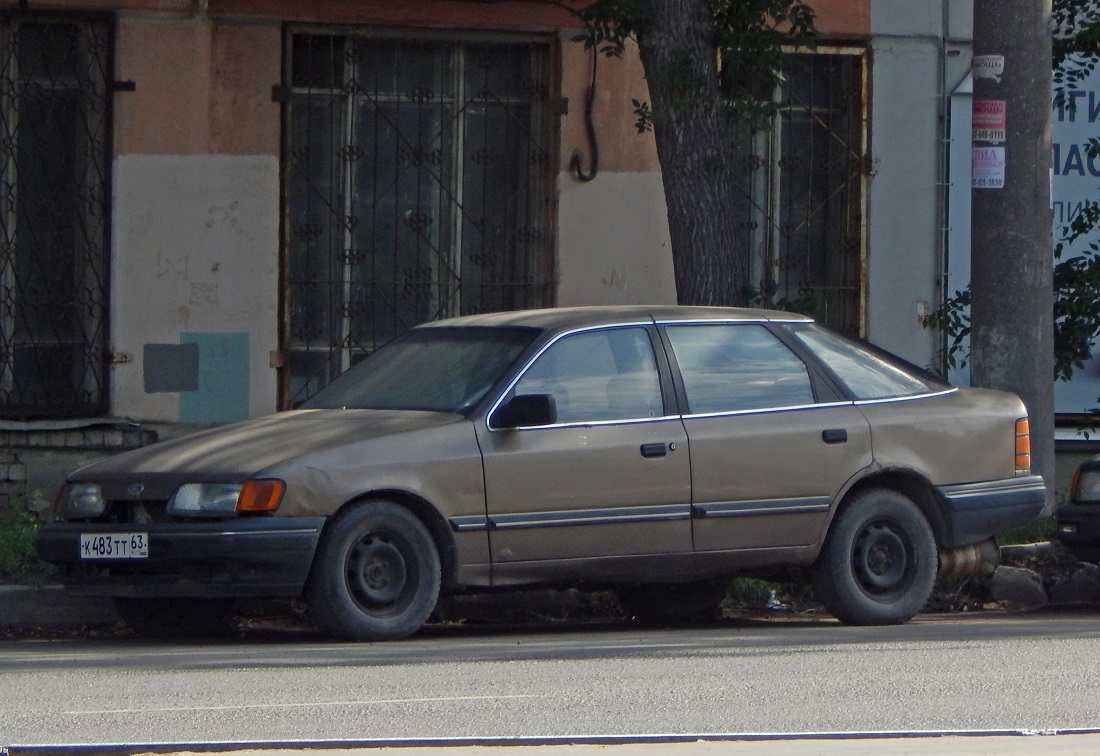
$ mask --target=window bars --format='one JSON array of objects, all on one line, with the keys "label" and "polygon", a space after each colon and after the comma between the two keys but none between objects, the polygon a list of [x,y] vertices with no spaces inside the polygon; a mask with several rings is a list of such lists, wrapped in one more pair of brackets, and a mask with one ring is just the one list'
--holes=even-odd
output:
[{"label": "window bars", "polygon": [[285,319],[284,343],[288,353],[284,389],[292,405],[312,395],[336,375],[385,342],[420,323],[450,316],[551,305],[552,301],[552,242],[550,227],[549,47],[544,41],[395,37],[320,33],[290,33],[288,44],[290,96],[287,106]]},{"label": "window bars", "polygon": [[744,211],[746,236],[753,253],[753,281],[761,304],[812,313],[818,320],[853,336],[862,336],[864,319],[864,257],[866,233],[867,124],[866,53],[860,48],[819,48],[817,53],[792,52],[785,56],[785,82],[774,95],[781,111],[773,128],[747,138],[742,166],[746,199]]},{"label": "window bars", "polygon": [[108,77],[111,42],[108,22],[75,18],[0,15],[0,418],[57,417],[100,414],[106,411],[107,277],[106,253],[108,177]]}]

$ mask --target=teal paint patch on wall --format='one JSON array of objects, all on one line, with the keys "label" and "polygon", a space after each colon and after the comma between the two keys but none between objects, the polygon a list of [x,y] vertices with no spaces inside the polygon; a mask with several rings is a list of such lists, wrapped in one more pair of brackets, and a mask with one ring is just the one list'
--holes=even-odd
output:
[{"label": "teal paint patch on wall", "polygon": [[179,394],[179,422],[197,424],[238,421],[248,418],[250,399],[250,342],[248,333],[185,333],[180,334],[180,342],[186,344],[197,344],[199,352],[198,390]]}]

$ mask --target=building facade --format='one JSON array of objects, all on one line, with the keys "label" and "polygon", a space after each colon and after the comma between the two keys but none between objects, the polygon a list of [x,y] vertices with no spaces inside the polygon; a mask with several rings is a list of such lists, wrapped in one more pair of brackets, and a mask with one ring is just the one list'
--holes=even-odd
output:
[{"label": "building facade", "polygon": [[[489,310],[605,303],[670,303],[676,301],[663,191],[652,134],[636,134],[633,100],[649,99],[638,55],[596,61],[575,41],[577,21],[554,3],[342,0],[58,0],[0,5],[0,434],[27,469],[31,492],[44,497],[69,458],[50,464],[62,447],[91,455],[147,440],[146,431],[235,421],[294,406],[384,341],[421,321]],[[771,302],[811,302],[821,320],[927,365],[935,359],[936,339],[919,322],[951,286],[962,287],[968,238],[950,231],[968,225],[969,174],[957,193],[951,183],[970,153],[951,133],[970,112],[954,105],[971,60],[971,3],[946,0],[817,0],[819,41],[815,50],[790,50],[776,129],[743,138],[741,223],[761,296]]]}]

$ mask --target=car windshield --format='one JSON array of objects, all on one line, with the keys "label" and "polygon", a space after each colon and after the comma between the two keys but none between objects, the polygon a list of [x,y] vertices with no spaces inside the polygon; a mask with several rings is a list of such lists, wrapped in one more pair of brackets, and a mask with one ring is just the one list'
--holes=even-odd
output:
[{"label": "car windshield", "polygon": [[509,327],[440,327],[413,330],[386,345],[340,376],[301,406],[307,409],[402,409],[464,413],[479,402],[496,382],[539,333],[536,329]]}]

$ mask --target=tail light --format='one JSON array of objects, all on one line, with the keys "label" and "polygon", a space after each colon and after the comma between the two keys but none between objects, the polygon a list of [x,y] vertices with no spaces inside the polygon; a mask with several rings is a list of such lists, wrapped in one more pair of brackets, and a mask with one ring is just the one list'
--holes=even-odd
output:
[{"label": "tail light", "polygon": [[1031,450],[1030,443],[1029,422],[1027,418],[1021,418],[1016,421],[1015,440],[1015,467],[1017,472],[1030,472],[1031,464]]},{"label": "tail light", "polygon": [[1100,503],[1100,469],[1096,469],[1093,462],[1085,462],[1075,473],[1071,488],[1071,499],[1073,503],[1082,504],[1095,504]]}]

